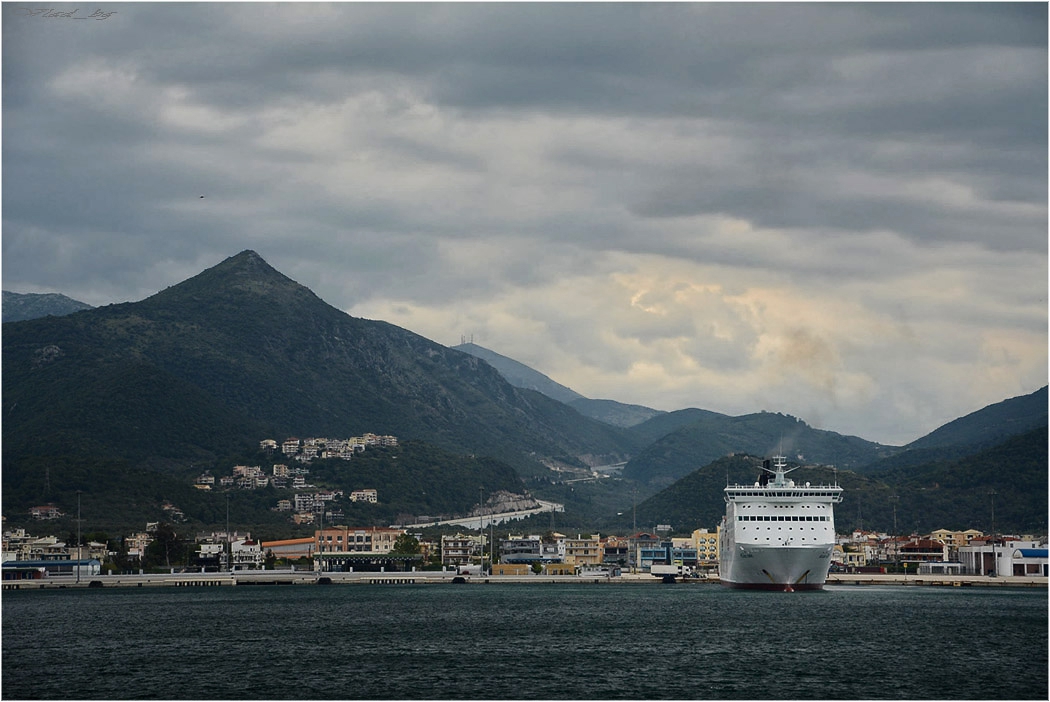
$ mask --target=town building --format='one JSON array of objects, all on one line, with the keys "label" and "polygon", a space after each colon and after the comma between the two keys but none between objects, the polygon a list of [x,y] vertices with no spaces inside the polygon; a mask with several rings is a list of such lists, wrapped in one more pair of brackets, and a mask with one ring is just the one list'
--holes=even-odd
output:
[{"label": "town building", "polygon": [[315,538],[316,544],[315,553],[338,553],[359,552],[385,554],[391,552],[398,536],[406,533],[404,529],[400,529],[377,527],[355,528],[343,526],[337,526],[315,531]]},{"label": "town building", "polygon": [[457,535],[442,535],[441,540],[441,562],[443,566],[459,566],[471,564],[472,560],[480,556],[480,550],[481,544],[477,537],[473,535],[455,534]]},{"label": "town building", "polygon": [[676,545],[673,539],[654,545],[648,545],[640,548],[638,566],[642,570],[650,570],[653,565],[668,565],[683,566],[691,569],[697,567],[697,550],[687,543],[691,540],[685,540],[687,544]]},{"label": "town building", "polygon": [[30,509],[30,514],[34,519],[43,520],[48,520],[57,518],[63,516],[63,514],[58,507],[52,504],[35,506]]},{"label": "town building", "polygon": [[1023,576],[1050,576],[1046,541],[1012,539],[988,540],[974,539],[970,546],[962,547],[958,550],[958,560],[962,565],[964,573],[972,575]]},{"label": "town building", "polygon": [[312,557],[317,543],[316,539],[312,537],[305,537],[303,538],[267,541],[261,542],[261,547],[264,553],[272,553],[274,557],[292,560],[305,557]]},{"label": "town building", "polygon": [[712,567],[717,566],[719,558],[719,528],[712,532],[705,528],[695,530],[692,534],[693,547],[697,550],[697,564],[701,567]]},{"label": "town building", "polygon": [[598,565],[602,563],[603,557],[602,543],[599,536],[583,537],[579,535],[574,539],[569,538],[565,539],[565,549],[564,562],[569,564],[582,565]]}]

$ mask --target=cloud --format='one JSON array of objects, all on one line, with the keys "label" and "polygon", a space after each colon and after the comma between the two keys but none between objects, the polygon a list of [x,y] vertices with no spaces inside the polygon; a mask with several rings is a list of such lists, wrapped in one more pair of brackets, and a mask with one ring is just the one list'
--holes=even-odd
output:
[{"label": "cloud", "polygon": [[787,411],[833,429],[888,442],[911,440],[952,418],[1046,383],[1047,177],[1047,18],[1045,5],[741,4],[128,4],[102,23],[46,20],[3,5],[3,273],[5,290],[61,292],[93,304],[140,299],[248,247],[342,310],[391,321],[447,344],[473,332],[478,343],[520,360],[585,394],[669,409],[698,406],[725,412]]}]

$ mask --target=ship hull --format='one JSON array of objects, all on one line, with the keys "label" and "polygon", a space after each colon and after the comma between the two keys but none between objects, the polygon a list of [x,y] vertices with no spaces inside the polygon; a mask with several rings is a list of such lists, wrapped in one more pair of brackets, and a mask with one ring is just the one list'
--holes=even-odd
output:
[{"label": "ship hull", "polygon": [[722,584],[731,588],[770,590],[821,590],[825,583],[830,563],[832,545],[817,545],[804,547],[766,546],[737,544],[730,545],[720,565],[720,579]]}]

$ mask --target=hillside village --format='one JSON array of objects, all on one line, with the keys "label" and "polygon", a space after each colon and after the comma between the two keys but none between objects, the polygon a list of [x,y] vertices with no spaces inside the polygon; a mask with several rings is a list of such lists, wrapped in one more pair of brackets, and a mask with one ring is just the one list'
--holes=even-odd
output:
[{"label": "hillside village", "polygon": [[[259,466],[236,465],[229,474],[217,477],[207,471],[195,479],[194,486],[201,490],[212,490],[217,488],[253,490],[269,487],[284,490],[304,491],[317,487],[306,482],[310,471],[305,466],[315,459],[339,459],[348,461],[369,447],[397,447],[398,440],[396,436],[368,433],[347,439],[305,438],[290,437],[279,443],[273,439],[265,439],[259,442],[260,449],[271,455],[278,451],[289,460],[301,464],[290,466],[285,463],[273,463],[269,475]],[[314,492],[297,492],[289,498],[278,500],[273,510],[291,513],[290,520],[297,524],[312,524],[321,513],[330,520],[343,518],[343,512],[332,504],[335,500],[345,496],[342,490],[319,490]],[[348,499],[352,502],[378,503],[378,491],[372,487],[351,491]],[[181,511],[171,513],[177,521],[181,519]]]}]

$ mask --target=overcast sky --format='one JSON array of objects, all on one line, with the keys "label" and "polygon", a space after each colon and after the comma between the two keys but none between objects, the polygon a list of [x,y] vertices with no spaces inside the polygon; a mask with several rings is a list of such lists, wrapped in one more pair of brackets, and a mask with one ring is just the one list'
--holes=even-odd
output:
[{"label": "overcast sky", "polygon": [[889,444],[904,444],[961,415],[1047,384],[1047,4],[299,4],[144,4],[52,5],[73,17],[49,16],[33,4],[3,3],[3,289],[18,292],[59,292],[93,305],[140,300],[247,248],[351,315],[389,321],[451,347],[467,339],[526,364],[583,394],[669,410],[696,407],[737,415],[763,410],[791,413],[814,426]]}]

